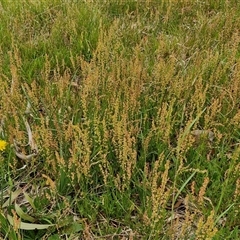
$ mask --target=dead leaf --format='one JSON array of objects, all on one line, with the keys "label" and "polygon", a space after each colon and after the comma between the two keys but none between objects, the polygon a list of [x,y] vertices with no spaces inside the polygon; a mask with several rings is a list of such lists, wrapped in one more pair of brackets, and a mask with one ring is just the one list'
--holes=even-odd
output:
[{"label": "dead leaf", "polygon": [[201,138],[206,138],[211,142],[213,141],[215,136],[213,132],[214,131],[208,130],[195,130],[190,133],[195,137],[197,141]]},{"label": "dead leaf", "polygon": [[24,120],[25,125],[28,135],[28,144],[25,146],[23,147],[29,146],[30,146],[31,150],[31,153],[27,155],[23,153],[22,154],[21,147],[22,147],[24,146],[19,146],[19,144],[15,139],[14,142],[15,152],[17,156],[18,157],[23,160],[25,161],[29,160],[38,155],[38,148],[33,138],[32,132],[29,124],[25,118]]}]

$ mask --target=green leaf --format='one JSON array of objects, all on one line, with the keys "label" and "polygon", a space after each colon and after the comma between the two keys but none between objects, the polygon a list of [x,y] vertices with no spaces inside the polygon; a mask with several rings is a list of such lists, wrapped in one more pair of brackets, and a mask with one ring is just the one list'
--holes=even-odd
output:
[{"label": "green leaf", "polygon": [[79,223],[75,222],[73,223],[65,229],[65,232],[69,234],[75,233],[79,232],[83,230],[83,225]]},{"label": "green leaf", "polygon": [[[37,230],[46,229],[50,227],[56,225],[54,224],[40,224],[26,223],[21,221],[19,227],[19,229],[26,230],[34,230],[39,229]],[[7,214],[7,218],[9,222],[13,227],[14,223],[13,225],[13,220],[12,216],[8,215]]]},{"label": "green leaf", "polygon": [[56,234],[51,236],[47,239],[50,240],[61,240],[61,237],[60,239],[59,235]]},{"label": "green leaf", "polygon": [[175,203],[178,197],[182,191],[189,182],[194,176],[197,172],[198,171],[194,171],[190,176],[184,183],[179,190],[174,199],[173,203]]},{"label": "green leaf", "polygon": [[34,210],[36,209],[36,207],[32,198],[25,192],[23,193],[26,199]]},{"label": "green leaf", "polygon": [[21,187],[20,189],[18,189],[14,192],[10,193],[9,199],[2,205],[2,208],[8,207],[22,192],[22,191]]},{"label": "green leaf", "polygon": [[182,144],[182,143],[185,138],[190,132],[190,131],[193,126],[199,119],[204,112],[205,112],[206,108],[204,108],[196,117],[191,123],[191,124],[187,126],[187,127],[184,131],[182,135],[179,139],[178,144],[178,151],[180,151],[179,148]]},{"label": "green leaf", "polygon": [[37,220],[35,219],[23,211],[18,204],[15,203],[15,208],[16,212],[20,218],[26,220],[30,222],[34,222]]}]

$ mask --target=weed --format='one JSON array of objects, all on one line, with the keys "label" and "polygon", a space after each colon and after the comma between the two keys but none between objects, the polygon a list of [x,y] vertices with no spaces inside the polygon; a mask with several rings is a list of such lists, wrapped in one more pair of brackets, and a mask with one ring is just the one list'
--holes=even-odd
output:
[{"label": "weed", "polygon": [[4,239],[233,239],[239,238],[240,167],[239,158],[239,122],[240,118],[239,105],[240,90],[239,75],[239,4],[234,1],[120,1],[41,1],[37,2],[24,0],[20,2],[1,1],[0,54],[0,139],[0,182],[0,236]]}]

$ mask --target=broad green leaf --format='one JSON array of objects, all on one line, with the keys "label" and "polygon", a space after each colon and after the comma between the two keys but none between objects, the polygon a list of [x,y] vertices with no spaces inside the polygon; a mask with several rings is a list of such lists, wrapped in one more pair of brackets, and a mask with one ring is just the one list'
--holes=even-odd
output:
[{"label": "broad green leaf", "polygon": [[23,211],[18,204],[15,203],[15,208],[16,212],[20,218],[26,220],[30,222],[35,222],[35,219]]},{"label": "broad green leaf", "polygon": [[[20,224],[19,229],[26,230],[34,230],[38,229],[36,230],[46,229],[50,227],[56,225],[54,224],[40,224],[26,223],[21,221]],[[9,215],[7,215],[7,218],[9,222],[12,226],[14,225],[13,222],[13,217]]]},{"label": "broad green leaf", "polygon": [[83,224],[82,224],[75,222],[73,223],[69,226],[66,228],[65,229],[66,233],[70,234],[75,233],[76,233],[83,230]]},{"label": "broad green leaf", "polygon": [[56,234],[51,236],[47,239],[50,240],[61,240],[61,237],[60,239],[59,235]]}]

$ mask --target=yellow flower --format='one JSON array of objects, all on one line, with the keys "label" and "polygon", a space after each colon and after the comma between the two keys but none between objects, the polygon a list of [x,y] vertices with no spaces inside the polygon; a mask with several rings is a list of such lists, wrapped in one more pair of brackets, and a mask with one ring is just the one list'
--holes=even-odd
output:
[{"label": "yellow flower", "polygon": [[2,140],[0,140],[0,151],[4,151],[6,149],[7,143],[6,141]]}]

